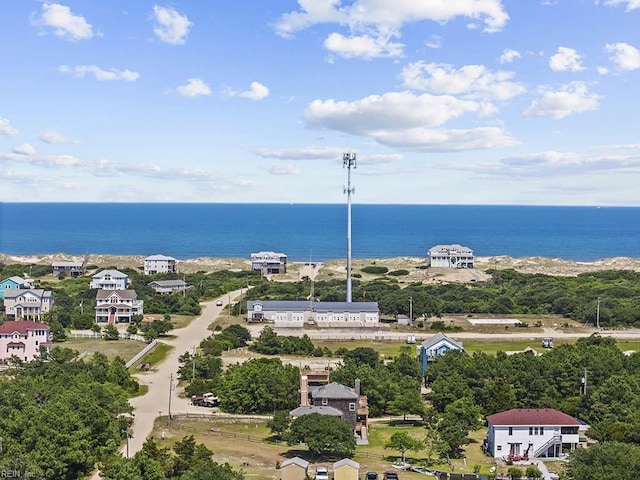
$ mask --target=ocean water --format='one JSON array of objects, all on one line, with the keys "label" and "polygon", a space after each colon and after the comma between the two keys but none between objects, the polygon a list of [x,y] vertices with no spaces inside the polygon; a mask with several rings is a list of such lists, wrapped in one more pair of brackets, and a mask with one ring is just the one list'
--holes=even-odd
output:
[{"label": "ocean water", "polygon": [[[21,255],[54,253],[85,254],[147,255],[160,253],[182,259],[201,257],[249,257],[252,252],[267,250],[285,253],[291,261],[324,260],[346,258],[347,209],[345,204],[188,204],[0,203],[0,253]],[[472,248],[477,256],[509,255],[513,257],[540,256],[586,261],[617,256],[640,257],[640,208],[608,207],[469,206],[401,205],[356,205],[352,206],[352,254],[354,258],[382,258],[400,256],[425,256],[428,249],[437,244],[458,243]]]}]

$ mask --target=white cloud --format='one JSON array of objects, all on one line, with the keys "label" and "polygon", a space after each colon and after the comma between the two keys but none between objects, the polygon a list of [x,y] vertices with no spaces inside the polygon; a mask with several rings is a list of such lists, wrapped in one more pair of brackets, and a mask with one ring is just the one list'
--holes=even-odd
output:
[{"label": "white cloud", "polygon": [[285,37],[290,37],[296,32],[316,24],[333,23],[348,25],[353,29],[373,27],[382,31],[388,28],[400,28],[403,24],[428,20],[443,24],[460,16],[483,22],[485,31],[494,32],[502,29],[509,18],[500,0],[466,0],[462,1],[438,0],[424,1],[402,0],[355,0],[348,5],[343,5],[342,0],[298,0],[299,10],[283,14],[275,26],[276,33]]},{"label": "white cloud", "polygon": [[250,89],[246,91],[242,91],[236,90],[229,88],[226,91],[226,95],[230,97],[234,97],[235,96],[249,99],[257,101],[266,98],[270,93],[269,88],[259,82],[255,81],[250,84]]},{"label": "white cloud", "polygon": [[416,95],[410,92],[392,92],[380,96],[374,95],[352,102],[329,100],[315,100],[306,108],[305,119],[310,127],[335,130],[354,135],[371,137],[379,143],[401,149],[417,151],[454,151],[481,148],[490,148],[516,144],[515,140],[499,128],[487,127],[464,130],[439,130],[429,128],[440,126],[448,121],[470,113],[482,115],[495,112],[495,108],[491,104],[459,99],[452,96],[435,96],[428,94]]},{"label": "white cloud", "polygon": [[300,169],[294,165],[290,164],[276,164],[274,165],[266,166],[265,169],[267,172],[273,175],[300,175]]},{"label": "white cloud", "polygon": [[571,115],[585,112],[591,110],[597,110],[602,97],[594,93],[589,93],[586,85],[582,82],[573,82],[561,86],[560,90],[554,91],[545,86],[540,89],[541,96],[537,99],[525,110],[524,115],[529,117],[534,116],[550,116],[559,119]]},{"label": "white cloud", "polygon": [[442,40],[440,36],[436,35],[431,35],[429,39],[425,42],[425,46],[429,47],[427,48],[437,49],[441,48],[442,44]]},{"label": "white cloud", "polygon": [[602,66],[598,66],[597,69],[598,74],[603,75],[608,75],[610,72],[609,68]]},{"label": "white cloud", "polygon": [[257,155],[264,158],[269,158],[285,160],[305,160],[332,159],[330,160],[341,158],[343,152],[341,149],[330,147],[311,146],[307,147],[277,150],[267,149],[260,149],[256,151]]},{"label": "white cloud", "polygon": [[626,43],[619,42],[614,44],[607,44],[605,47],[605,51],[611,54],[610,59],[617,67],[623,70],[635,70],[640,68],[640,50],[639,50],[633,46]]},{"label": "white cloud", "polygon": [[200,96],[207,96],[212,94],[210,87],[201,79],[199,78],[189,78],[186,85],[178,86],[176,89],[176,91],[179,95],[194,98]]},{"label": "white cloud", "polygon": [[512,63],[515,59],[520,58],[521,58],[521,54],[517,51],[512,49],[505,49],[501,55],[499,59],[500,63]]},{"label": "white cloud", "polygon": [[36,152],[34,148],[29,144],[25,143],[16,147],[12,150],[15,154],[28,156],[32,156],[36,154]]},{"label": "white cloud", "polygon": [[92,25],[87,22],[84,17],[72,13],[71,9],[67,6],[55,3],[45,3],[42,4],[42,10],[39,16],[34,13],[31,17],[31,23],[36,26],[49,28],[53,30],[54,35],[64,39],[74,41],[90,39],[94,36]]},{"label": "white cloud", "polygon": [[582,56],[574,49],[560,46],[556,54],[550,57],[549,65],[552,70],[557,72],[562,71],[568,71],[575,72],[584,70],[582,63]]},{"label": "white cloud", "polygon": [[396,43],[391,41],[392,36],[379,36],[375,37],[368,35],[352,36],[346,37],[338,33],[332,33],[327,38],[324,43],[326,49],[344,58],[350,58],[359,57],[367,59],[386,57],[398,57],[402,55],[404,45],[400,43]]},{"label": "white cloud", "polygon": [[126,69],[127,70],[109,69],[103,69],[95,65],[78,65],[74,67],[70,67],[66,65],[62,65],[57,69],[63,73],[68,73],[78,78],[83,78],[85,75],[90,74],[94,76],[97,81],[118,81],[135,82],[139,77],[139,73]]},{"label": "white cloud", "polygon": [[525,86],[510,80],[514,77],[514,72],[499,71],[494,73],[490,71],[483,65],[469,65],[456,69],[451,65],[445,64],[427,63],[420,61],[407,65],[402,71],[401,76],[405,86],[413,89],[431,91],[429,92],[456,95],[461,95],[466,98],[475,99],[479,98],[488,99],[507,100],[526,92]]},{"label": "white cloud", "polygon": [[16,136],[19,134],[18,130],[11,126],[9,120],[4,118],[0,117],[0,135],[9,136]]},{"label": "white cloud", "polygon": [[626,10],[629,11],[640,8],[640,0],[605,0],[604,4],[608,6],[611,6],[626,5]]},{"label": "white cloud", "polygon": [[39,134],[39,138],[42,142],[50,144],[60,144],[69,143],[63,134],[53,131],[44,131]]},{"label": "white cloud", "polygon": [[154,28],[154,33],[165,43],[176,45],[180,45],[185,44],[187,36],[192,25],[186,15],[182,15],[173,8],[154,5],[153,9],[154,17],[156,24]]}]

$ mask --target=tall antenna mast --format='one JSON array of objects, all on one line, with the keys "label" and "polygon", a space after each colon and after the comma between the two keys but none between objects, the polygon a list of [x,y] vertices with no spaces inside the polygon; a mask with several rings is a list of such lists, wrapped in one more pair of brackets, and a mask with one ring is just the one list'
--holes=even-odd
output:
[{"label": "tall antenna mast", "polygon": [[356,168],[356,154],[351,152],[343,154],[343,168],[346,167],[348,171],[348,180],[347,187],[344,191],[347,195],[347,277],[346,300],[350,304],[352,300],[352,270],[351,263],[352,265],[351,240],[351,194],[354,193],[354,188],[351,187],[351,168]]}]

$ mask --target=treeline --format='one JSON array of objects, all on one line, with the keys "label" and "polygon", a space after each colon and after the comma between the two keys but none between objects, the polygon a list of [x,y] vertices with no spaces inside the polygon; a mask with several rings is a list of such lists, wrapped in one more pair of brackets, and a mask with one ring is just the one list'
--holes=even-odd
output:
[{"label": "treeline", "polygon": [[614,339],[594,336],[577,340],[576,345],[562,345],[538,357],[530,353],[521,353],[509,356],[501,352],[494,356],[483,353],[468,354],[453,351],[439,358],[428,369],[427,381],[432,390],[429,397],[435,411],[444,412],[447,406],[458,399],[467,398],[480,408],[484,416],[514,408],[555,408],[587,422],[590,426],[588,436],[601,442],[614,440],[640,444],[640,376],[640,354],[636,353],[626,357],[617,346]]},{"label": "treeline", "polygon": [[305,334],[301,337],[293,336],[284,336],[278,335],[270,326],[265,326],[258,337],[252,343],[249,347],[250,350],[259,353],[269,355],[280,355],[284,354],[295,355],[316,356],[314,357],[331,356],[331,351],[327,348],[316,347],[313,343],[309,336]]},{"label": "treeline", "polygon": [[123,360],[118,357],[110,361],[103,354],[97,353],[88,361],[78,360],[78,353],[69,349],[54,347],[49,355],[45,355],[39,360],[4,371],[0,379],[0,437],[2,441],[0,452],[0,472],[20,472],[23,477],[27,471],[30,477],[58,480],[74,480],[85,477],[92,471],[96,462],[104,462],[116,453],[123,441],[123,434],[129,427],[129,417],[124,415],[132,412],[127,400],[127,395],[137,392],[138,384],[130,376]]},{"label": "treeline", "polygon": [[[568,277],[520,273],[513,270],[492,271],[493,277],[490,282],[436,284],[424,285],[418,282],[402,288],[396,279],[387,277],[368,282],[353,279],[353,301],[377,301],[383,315],[408,314],[412,302],[414,316],[439,317],[446,314],[519,314],[560,315],[583,322],[596,323],[599,303],[599,324],[604,327],[629,326],[640,326],[640,273],[632,271],[603,271]],[[304,300],[310,297],[311,281],[294,283],[282,283],[272,282],[262,283],[249,291],[248,300]],[[343,301],[345,297],[345,283],[342,279],[314,283],[315,301]]]}]

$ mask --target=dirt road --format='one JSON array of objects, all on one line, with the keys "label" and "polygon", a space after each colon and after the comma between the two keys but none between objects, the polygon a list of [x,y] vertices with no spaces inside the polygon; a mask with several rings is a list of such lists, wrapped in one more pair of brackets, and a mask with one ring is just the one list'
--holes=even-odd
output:
[{"label": "dirt road", "polygon": [[[188,399],[178,397],[177,381],[178,361],[179,356],[186,352],[192,352],[193,348],[198,346],[201,341],[213,333],[207,328],[218,316],[224,308],[228,308],[229,299],[232,303],[235,298],[239,296],[241,291],[237,290],[229,293],[219,298],[205,303],[202,314],[191,322],[187,327],[170,332],[177,337],[163,342],[173,347],[167,358],[153,371],[136,376],[138,381],[149,386],[149,390],[145,395],[131,399],[130,403],[134,409],[134,421],[132,429],[133,434],[129,441],[129,455],[131,456],[140,450],[148,435],[152,432],[155,420],[159,416],[169,414],[169,403],[172,412],[189,413],[203,413],[203,407],[193,407]],[[223,306],[216,306],[217,300],[222,300]],[[126,455],[126,445],[122,452]],[[173,376],[173,384],[170,383]]]}]

